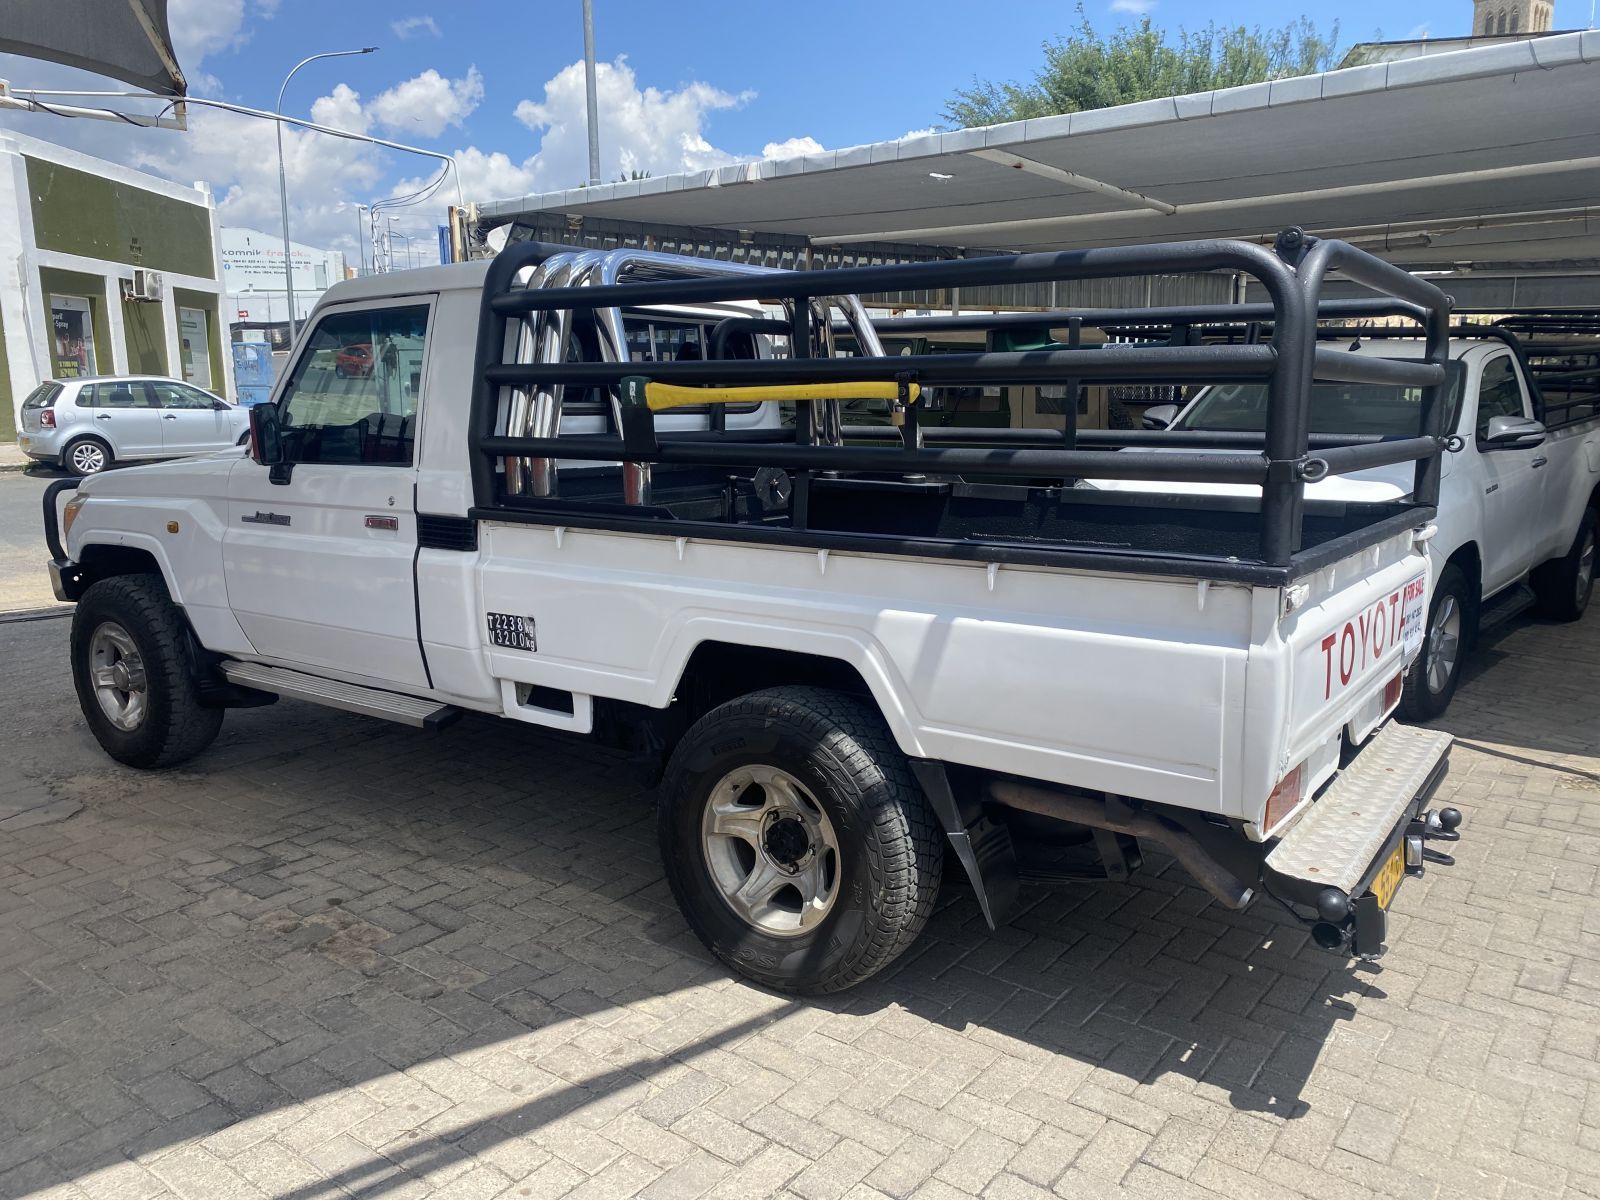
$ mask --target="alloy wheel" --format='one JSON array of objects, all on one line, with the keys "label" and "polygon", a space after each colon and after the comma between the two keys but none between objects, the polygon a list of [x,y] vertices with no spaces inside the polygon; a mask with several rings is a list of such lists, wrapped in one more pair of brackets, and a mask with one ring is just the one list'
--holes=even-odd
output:
[{"label": "alloy wheel", "polygon": [[143,722],[148,710],[148,681],[141,655],[131,637],[119,623],[108,621],[96,628],[89,642],[89,668],[97,699],[103,712],[115,727],[126,732],[137,730]]},{"label": "alloy wheel", "polygon": [[739,917],[760,932],[777,937],[796,936],[811,930],[828,915],[838,895],[840,871],[839,848],[833,825],[810,791],[791,774],[772,766],[750,765],[731,770],[712,790],[702,818],[702,851],[716,890]]}]

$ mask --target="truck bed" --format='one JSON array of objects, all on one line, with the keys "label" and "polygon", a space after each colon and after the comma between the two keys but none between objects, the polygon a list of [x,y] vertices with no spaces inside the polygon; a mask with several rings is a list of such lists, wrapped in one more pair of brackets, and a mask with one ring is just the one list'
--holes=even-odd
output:
[{"label": "truck bed", "polygon": [[[1312,502],[1305,506],[1301,547],[1291,573],[1261,563],[1261,502],[1258,498],[1102,491],[1070,486],[1028,486],[939,477],[916,480],[863,475],[811,479],[804,523],[807,544],[836,546],[969,559],[979,550],[996,561],[1098,564],[1157,574],[1278,584],[1348,553],[1351,538],[1381,538],[1389,528],[1425,523],[1432,511],[1404,500],[1390,503]],[[560,499],[517,498],[479,516],[584,525],[592,523],[683,536],[790,538],[797,533],[793,498],[778,504],[758,489],[754,472],[708,472],[685,467],[658,470],[651,505],[624,506],[618,467],[567,471]]]}]

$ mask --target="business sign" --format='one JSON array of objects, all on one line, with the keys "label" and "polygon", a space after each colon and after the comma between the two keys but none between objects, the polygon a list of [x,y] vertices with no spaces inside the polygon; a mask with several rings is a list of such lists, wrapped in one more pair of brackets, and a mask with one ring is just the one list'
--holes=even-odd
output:
[{"label": "business sign", "polygon": [[180,307],[178,311],[180,351],[183,378],[198,387],[209,390],[212,386],[212,378],[207,313],[202,309]]},{"label": "business sign", "polygon": [[55,378],[69,378],[96,375],[95,354],[91,312],[88,298],[74,296],[52,295],[50,301],[52,322]]},{"label": "business sign", "polygon": [[[253,230],[223,227],[219,239],[219,253],[222,263],[226,290],[233,295],[255,291],[283,293],[285,286],[284,250],[282,240]],[[294,290],[311,295],[319,293],[343,277],[343,255],[291,243],[291,260]]]}]

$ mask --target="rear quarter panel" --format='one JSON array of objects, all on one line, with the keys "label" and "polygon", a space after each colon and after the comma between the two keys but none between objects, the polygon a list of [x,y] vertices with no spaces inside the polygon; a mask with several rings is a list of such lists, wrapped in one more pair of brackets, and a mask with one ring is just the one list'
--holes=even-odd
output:
[{"label": "rear quarter panel", "polygon": [[696,645],[708,640],[813,653],[847,661],[862,674],[905,753],[1222,813],[1235,806],[1242,766],[1238,721],[1246,706],[1245,683],[1254,601],[1248,587],[1103,573],[961,563],[486,522],[483,527],[482,605],[485,610],[534,618],[537,651],[483,647],[486,670],[493,677],[664,707]]},{"label": "rear quarter panel", "polygon": [[[1257,643],[1252,652],[1249,681],[1249,705],[1244,722],[1244,785],[1240,815],[1251,821],[1259,820],[1271,791],[1287,772],[1344,734],[1356,741],[1371,733],[1383,714],[1384,687],[1403,672],[1418,648],[1433,576],[1428,555],[1410,530],[1303,578],[1284,593],[1286,614],[1265,607],[1257,613]],[[1258,597],[1265,605],[1272,595],[1263,591]],[[1310,780],[1308,794],[1322,780]]]}]

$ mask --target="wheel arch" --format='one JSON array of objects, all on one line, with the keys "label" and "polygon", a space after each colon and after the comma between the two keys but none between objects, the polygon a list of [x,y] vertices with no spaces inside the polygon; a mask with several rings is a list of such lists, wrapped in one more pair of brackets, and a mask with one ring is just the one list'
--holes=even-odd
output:
[{"label": "wheel arch", "polygon": [[683,704],[690,722],[727,699],[767,688],[786,685],[818,686],[853,694],[871,702],[883,718],[901,752],[913,758],[924,757],[914,716],[908,711],[881,655],[860,641],[831,634],[810,634],[796,630],[746,628],[735,638],[725,634],[700,636],[682,657],[676,670],[666,674],[673,682],[669,694],[672,704]]},{"label": "wheel arch", "polygon": [[1445,561],[1444,565],[1457,567],[1467,578],[1471,591],[1475,606],[1480,605],[1482,598],[1482,560],[1480,550],[1475,541],[1468,541],[1455,549]]},{"label": "wheel arch", "polygon": [[100,580],[123,575],[152,574],[160,576],[171,600],[181,608],[183,603],[174,573],[159,543],[136,534],[122,533],[117,542],[103,541],[87,541],[79,547],[76,563],[80,573],[80,587],[84,589]]}]

